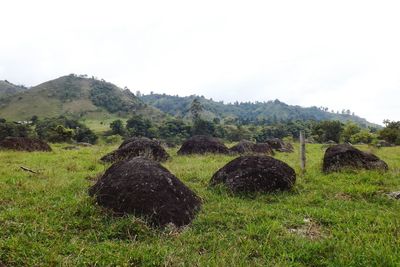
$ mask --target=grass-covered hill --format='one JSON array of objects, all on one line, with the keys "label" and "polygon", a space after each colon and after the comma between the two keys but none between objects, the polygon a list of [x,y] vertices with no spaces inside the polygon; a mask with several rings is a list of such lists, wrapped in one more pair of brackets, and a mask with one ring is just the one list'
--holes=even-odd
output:
[{"label": "grass-covered hill", "polygon": [[30,118],[34,115],[41,117],[53,117],[63,115],[72,116],[82,118],[92,118],[100,120],[110,117],[125,117],[132,113],[141,114],[153,119],[163,116],[162,112],[147,105],[127,89],[124,90],[111,83],[105,81],[92,78],[87,78],[71,74],[40,84],[29,89],[8,96],[0,99],[0,117],[12,120],[25,120]]},{"label": "grass-covered hill", "polygon": [[6,80],[0,80],[0,99],[3,98],[8,97],[23,91],[27,90],[27,88],[23,86],[13,84]]},{"label": "grass-covered hill", "polygon": [[297,120],[314,120],[318,121],[325,120],[338,120],[342,122],[352,121],[362,126],[376,126],[365,119],[349,114],[341,114],[330,112],[325,109],[315,107],[304,107],[289,105],[278,100],[265,102],[257,102],[253,103],[249,102],[240,103],[226,104],[194,95],[183,97],[160,94],[141,95],[141,99],[146,103],[155,107],[168,114],[186,117],[190,116],[190,105],[195,98],[198,98],[202,105],[204,110],[203,115],[207,118],[233,119],[237,118],[240,122],[271,122]]}]

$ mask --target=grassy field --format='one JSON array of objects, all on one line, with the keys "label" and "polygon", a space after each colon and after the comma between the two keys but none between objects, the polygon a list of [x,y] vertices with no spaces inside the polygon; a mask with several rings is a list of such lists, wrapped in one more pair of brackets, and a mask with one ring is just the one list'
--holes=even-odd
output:
[{"label": "grassy field", "polygon": [[[308,145],[308,172],[303,176],[298,175],[295,187],[291,192],[242,196],[232,196],[223,187],[208,189],[208,182],[214,172],[234,157],[227,156],[176,156],[176,150],[169,150],[173,157],[164,165],[203,199],[203,208],[191,225],[183,229],[151,229],[141,220],[132,216],[115,217],[105,210],[95,205],[86,190],[108,166],[101,164],[98,159],[116,146],[93,146],[74,151],[62,150],[63,145],[54,145],[51,153],[0,152],[0,261],[7,266],[201,266],[400,266],[400,201],[388,198],[384,193],[392,191],[400,191],[400,147],[375,150],[377,154],[389,164],[391,170],[384,174],[372,171],[347,172],[325,175],[321,173],[321,162],[324,150],[320,145]],[[299,173],[297,152],[290,154],[279,153],[276,157],[286,162]],[[34,174],[22,171],[19,166],[24,166],[39,172]]]}]

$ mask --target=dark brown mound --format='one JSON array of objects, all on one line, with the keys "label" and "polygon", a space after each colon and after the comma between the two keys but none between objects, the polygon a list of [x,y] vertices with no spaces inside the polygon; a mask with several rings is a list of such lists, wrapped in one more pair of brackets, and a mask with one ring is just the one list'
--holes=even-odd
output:
[{"label": "dark brown mound", "polygon": [[274,154],[272,149],[269,144],[265,143],[256,143],[256,144],[247,140],[241,140],[239,143],[231,148],[229,149],[233,152],[241,154],[250,154],[254,153],[261,154],[267,154],[272,155]]},{"label": "dark brown mound", "polygon": [[286,143],[281,140],[282,139],[277,138],[273,138],[266,141],[274,150],[281,152],[293,152],[293,147],[290,143]]},{"label": "dark brown mound", "polygon": [[288,190],[294,185],[296,178],[295,171],[287,164],[281,161],[268,156],[241,156],[231,161],[215,173],[211,179],[210,184],[212,186],[223,183],[234,193],[249,192],[269,192],[277,190]]},{"label": "dark brown mound", "polygon": [[218,153],[225,154],[229,154],[230,152],[228,148],[220,141],[216,138],[208,136],[199,135],[195,136],[194,136],[189,139],[185,141],[177,153],[180,155],[195,154]]},{"label": "dark brown mound", "polygon": [[109,208],[118,213],[128,213],[145,217],[152,225],[161,226],[171,223],[177,226],[182,226],[190,223],[201,206],[200,199],[187,187],[177,178],[157,162],[141,157],[137,157],[129,160],[124,160],[113,164],[89,191],[90,196],[95,196],[98,204],[104,207]]},{"label": "dark brown mound", "polygon": [[384,140],[381,140],[377,142],[376,146],[379,147],[389,147],[394,146],[394,145]]},{"label": "dark brown mound", "polygon": [[6,138],[0,142],[0,148],[3,149],[7,149],[21,151],[26,151],[30,152],[37,151],[52,151],[51,147],[45,142],[39,139],[34,138],[18,137],[8,137]]},{"label": "dark brown mound", "polygon": [[323,171],[328,172],[339,171],[343,169],[365,169],[369,170],[373,169],[388,170],[388,166],[385,162],[381,160],[376,156],[372,154],[361,151],[354,147],[348,144],[342,144],[338,145],[332,146],[326,150],[323,161]]},{"label": "dark brown mound", "polygon": [[168,153],[164,149],[164,148],[159,145],[157,141],[151,140],[147,138],[140,138],[136,137],[124,141],[117,150],[110,153],[100,159],[104,162],[113,162],[126,159],[130,159],[138,156],[142,156],[150,159],[162,162],[168,159],[169,157]]}]

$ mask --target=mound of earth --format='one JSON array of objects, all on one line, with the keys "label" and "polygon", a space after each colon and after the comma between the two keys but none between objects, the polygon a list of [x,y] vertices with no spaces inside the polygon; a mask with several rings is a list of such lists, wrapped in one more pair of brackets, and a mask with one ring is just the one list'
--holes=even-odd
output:
[{"label": "mound of earth", "polygon": [[390,147],[394,145],[384,140],[379,140],[376,145],[378,147]]},{"label": "mound of earth", "polygon": [[0,149],[7,149],[19,151],[26,151],[30,152],[37,151],[52,151],[51,147],[45,142],[41,140],[36,138],[18,137],[8,137],[6,138],[0,142]]},{"label": "mound of earth", "polygon": [[234,193],[251,192],[269,192],[277,190],[288,190],[294,185],[296,178],[295,171],[287,164],[281,161],[268,156],[241,156],[231,161],[213,175],[210,181],[210,185],[214,186],[223,183]]},{"label": "mound of earth", "polygon": [[225,154],[229,154],[230,152],[228,148],[220,141],[216,138],[208,136],[201,135],[197,135],[190,138],[184,142],[178,152],[177,151],[178,155],[197,154],[216,153]]},{"label": "mound of earth", "polygon": [[101,158],[102,162],[113,162],[122,160],[129,159],[140,156],[144,157],[161,162],[166,160],[169,158],[169,154],[165,150],[157,141],[151,140],[147,138],[141,137],[135,137],[130,139],[126,140],[120,145],[118,149],[108,154]]},{"label": "mound of earth", "polygon": [[152,225],[161,226],[171,223],[177,226],[182,226],[190,223],[201,206],[201,202],[194,192],[187,187],[177,178],[157,162],[141,157],[137,157],[132,159],[120,161],[112,165],[89,191],[90,195],[95,197],[98,204],[104,207],[112,209],[115,213],[127,213],[141,216],[148,220]]},{"label": "mound of earth", "polygon": [[294,151],[293,147],[290,143],[286,143],[281,140],[282,139],[276,138],[271,138],[273,139],[269,139],[265,142],[267,143],[275,150],[281,152],[292,152]]},{"label": "mound of earth", "polygon": [[254,143],[247,140],[241,140],[238,144],[230,148],[231,151],[236,153],[243,154],[250,154],[254,153],[261,154],[265,154],[274,155],[273,151],[271,147],[268,143]]},{"label": "mound of earth", "polygon": [[330,172],[339,171],[343,169],[365,169],[369,170],[374,169],[384,170],[388,170],[388,166],[385,162],[381,160],[376,156],[372,154],[358,150],[358,149],[348,144],[342,144],[338,145],[332,146],[326,150],[323,161],[323,172]]}]

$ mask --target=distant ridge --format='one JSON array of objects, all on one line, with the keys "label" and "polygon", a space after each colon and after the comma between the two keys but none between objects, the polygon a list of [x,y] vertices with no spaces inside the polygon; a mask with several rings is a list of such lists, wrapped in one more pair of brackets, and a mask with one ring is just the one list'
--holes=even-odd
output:
[{"label": "distant ridge", "polygon": [[204,108],[203,116],[209,119],[217,118],[224,120],[238,120],[243,123],[269,123],[284,122],[294,120],[313,120],[317,121],[326,120],[338,120],[342,122],[351,121],[363,127],[382,127],[369,122],[365,119],[352,114],[342,114],[329,112],[325,109],[315,107],[303,107],[286,104],[278,100],[263,102],[257,102],[253,103],[249,102],[235,103],[224,104],[222,101],[218,102],[208,99],[203,96],[198,96],[194,95],[182,97],[163,94],[150,94],[148,95],[142,95],[141,98],[144,102],[164,112],[174,116],[189,117],[190,115],[189,109],[192,102],[197,97]]},{"label": "distant ridge", "polygon": [[6,80],[0,80],[0,98],[3,98],[8,97],[23,91],[27,90],[29,89],[21,85],[17,85],[13,84]]},{"label": "distant ridge", "polygon": [[0,99],[0,117],[15,120],[23,120],[31,118],[34,115],[41,117],[53,117],[62,115],[78,117],[79,118],[88,116],[100,118],[111,114],[114,116],[121,117],[128,116],[133,113],[140,114],[152,119],[156,119],[163,116],[162,112],[147,105],[127,89],[124,90],[111,83],[93,78],[71,74],[40,84],[29,89],[13,93]]},{"label": "distant ridge", "polygon": [[30,88],[15,85],[7,81],[0,81],[0,117],[11,120],[25,120],[30,118],[34,115],[41,117],[56,117],[62,115],[78,118],[92,118],[98,120],[105,118],[126,118],[133,114],[138,114],[155,121],[161,121],[168,116],[175,116],[190,119],[190,106],[193,100],[198,98],[204,109],[202,116],[207,119],[211,120],[215,118],[226,121],[233,120],[243,124],[252,123],[265,124],[298,120],[313,120],[317,121],[326,120],[338,120],[342,122],[351,121],[363,127],[382,127],[353,114],[346,113],[342,114],[329,112],[325,109],[315,107],[303,107],[286,104],[278,100],[263,102],[238,102],[225,104],[221,101],[219,102],[200,96],[193,95],[184,97],[161,94],[153,94],[136,96],[127,88],[123,89],[109,82],[81,75],[71,74],[51,80]]}]

